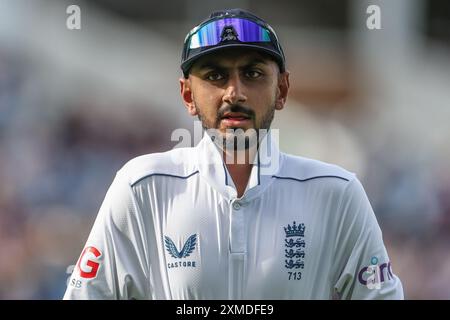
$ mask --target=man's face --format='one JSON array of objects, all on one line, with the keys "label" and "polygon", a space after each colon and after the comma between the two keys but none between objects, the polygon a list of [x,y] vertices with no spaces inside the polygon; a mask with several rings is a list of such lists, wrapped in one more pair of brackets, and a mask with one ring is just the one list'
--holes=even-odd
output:
[{"label": "man's face", "polygon": [[234,139],[238,132],[256,132],[248,129],[268,129],[273,119],[275,109],[283,109],[289,85],[287,72],[280,74],[278,66],[271,58],[254,50],[233,48],[224,50],[202,57],[192,67],[188,79],[180,79],[182,97],[191,115],[197,115],[205,129],[216,129],[220,135],[228,142]]}]

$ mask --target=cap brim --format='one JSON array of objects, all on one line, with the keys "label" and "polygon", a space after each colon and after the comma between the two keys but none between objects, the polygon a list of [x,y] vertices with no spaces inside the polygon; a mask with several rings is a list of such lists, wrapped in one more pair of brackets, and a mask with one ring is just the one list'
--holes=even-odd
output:
[{"label": "cap brim", "polygon": [[229,48],[236,48],[234,47],[243,48],[247,48],[251,49],[271,55],[278,63],[282,72],[284,72],[284,68],[283,59],[281,55],[273,49],[262,47],[259,45],[244,43],[233,43],[229,44],[226,44],[209,48],[194,55],[185,61],[181,64],[181,68],[185,76],[186,76],[193,65],[198,59],[205,56],[224,49]]}]

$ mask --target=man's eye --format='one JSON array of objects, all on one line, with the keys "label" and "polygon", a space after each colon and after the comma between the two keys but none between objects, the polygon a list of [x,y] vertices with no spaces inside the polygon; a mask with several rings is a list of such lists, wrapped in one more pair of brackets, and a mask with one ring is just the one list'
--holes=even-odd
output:
[{"label": "man's eye", "polygon": [[261,72],[254,70],[250,70],[246,72],[246,76],[249,78],[255,79],[260,77],[262,74]]},{"label": "man's eye", "polygon": [[209,74],[208,74],[206,78],[207,78],[207,80],[213,81],[217,81],[222,79],[225,77],[222,74],[218,73],[211,73]]}]

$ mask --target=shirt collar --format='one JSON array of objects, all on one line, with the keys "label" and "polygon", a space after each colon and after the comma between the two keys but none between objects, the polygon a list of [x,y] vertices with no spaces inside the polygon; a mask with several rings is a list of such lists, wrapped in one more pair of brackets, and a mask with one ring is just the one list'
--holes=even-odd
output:
[{"label": "shirt collar", "polygon": [[[278,146],[278,131],[269,130],[265,137],[261,141],[258,152],[255,158],[246,190],[242,198],[244,200],[250,200],[256,197],[268,187],[273,180],[271,176],[276,175],[280,168],[282,160]],[[209,135],[204,132],[204,136],[196,148],[197,162],[200,175],[216,190],[229,200],[237,199],[237,192],[232,179],[223,161],[222,152],[211,139]]]}]

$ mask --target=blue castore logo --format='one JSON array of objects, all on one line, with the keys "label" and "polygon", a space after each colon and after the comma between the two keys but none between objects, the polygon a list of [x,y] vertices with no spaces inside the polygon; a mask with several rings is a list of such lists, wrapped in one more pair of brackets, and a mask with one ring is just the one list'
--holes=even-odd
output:
[{"label": "blue castore logo", "polygon": [[167,250],[172,257],[177,258],[183,258],[188,257],[192,253],[195,248],[197,235],[195,234],[191,235],[185,243],[181,251],[178,251],[176,246],[172,240],[167,236],[165,236],[165,245]]},{"label": "blue castore logo", "polygon": [[[171,238],[165,235],[165,247],[170,256],[176,259],[181,259],[189,257],[195,249],[197,241],[197,234],[193,234],[187,239],[182,248],[181,251],[178,250],[175,244]],[[190,267],[196,267],[196,261],[192,261],[182,260],[183,261],[169,262],[168,261],[167,268]]]}]

